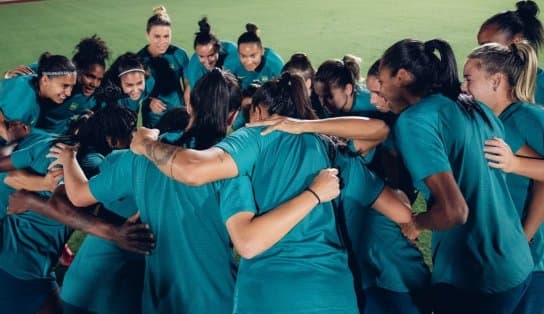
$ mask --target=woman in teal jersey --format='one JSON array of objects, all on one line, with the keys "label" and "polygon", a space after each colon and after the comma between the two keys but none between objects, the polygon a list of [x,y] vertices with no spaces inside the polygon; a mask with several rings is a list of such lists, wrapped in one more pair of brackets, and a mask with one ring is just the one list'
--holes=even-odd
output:
[{"label": "woman in teal jersey", "polygon": [[[104,200],[125,195],[134,195],[143,220],[149,223],[157,238],[156,250],[146,261],[146,282],[144,287],[143,310],[147,313],[163,312],[174,313],[181,312],[198,313],[202,312],[229,313],[233,312],[235,265],[224,223],[233,215],[240,213],[256,213],[248,176],[243,176],[230,180],[224,180],[198,187],[192,187],[178,183],[165,176],[146,159],[128,152],[108,171],[100,174],[89,181],[66,174],[66,182],[70,198],[79,206],[98,200]],[[240,105],[240,91],[233,76],[215,69],[203,76],[191,94],[190,111],[191,121],[189,126],[177,141],[177,145],[206,149],[223,138]],[[325,202],[338,193],[338,179],[327,170],[311,183],[311,187]],[[289,224],[294,219],[283,212],[297,206],[308,210],[316,206],[315,196],[307,191],[277,211]],[[261,229],[269,230],[276,228],[268,221],[272,215],[264,215],[256,220]],[[70,157],[58,156],[67,171],[76,165]],[[123,188],[112,191],[105,182],[113,183],[123,181]],[[157,209],[156,203],[163,204],[161,210]],[[154,181],[152,188],[144,183]],[[271,245],[278,239],[268,239]]]},{"label": "woman in teal jersey", "polygon": [[264,82],[270,80],[279,76],[283,65],[283,61],[279,55],[270,48],[266,48],[262,46],[261,39],[258,34],[258,28],[255,24],[248,23],[246,26],[246,32],[239,36],[237,43],[238,49],[238,56],[229,57],[224,64],[224,68],[232,72],[240,80],[242,88],[246,88],[251,82],[256,81]]},{"label": "woman in teal jersey", "polygon": [[[363,176],[357,176],[359,172],[366,173],[368,168],[355,162],[357,170],[350,171],[344,171],[341,166],[340,175],[345,183],[341,195],[344,222],[346,229],[350,252],[356,263],[350,266],[360,290],[364,290],[364,302],[361,302],[361,313],[428,313],[430,309],[426,289],[429,282],[430,273],[423,260],[422,254],[410,241],[403,237],[400,229],[396,223],[379,212],[368,208],[369,204],[364,202],[362,198],[352,196],[364,189]],[[400,189],[409,196],[410,203],[414,201],[416,196],[411,182],[400,178],[410,177],[405,168],[399,166],[398,156],[393,152],[389,152],[395,148],[390,142],[388,145],[379,145],[372,163],[366,166],[385,180],[388,185]],[[385,101],[379,94],[379,84],[377,80],[379,60],[373,64],[367,75],[367,85],[371,94],[371,103],[379,108],[381,112],[388,111]],[[298,133],[303,126],[298,126],[298,123],[288,124],[276,123],[271,129]],[[265,123],[266,125],[280,121],[276,119]],[[390,118],[387,122],[391,128],[393,123]],[[337,127],[342,128],[347,127],[340,123]],[[256,123],[251,125],[264,125]]]},{"label": "woman in teal jersey", "polygon": [[198,22],[199,28],[199,32],[195,33],[195,37],[193,47],[195,51],[190,60],[185,72],[186,87],[185,94],[185,102],[188,102],[190,95],[190,89],[194,87],[199,78],[216,67],[223,68],[224,61],[230,56],[236,56],[237,52],[237,49],[235,44],[229,41],[220,41],[216,35],[211,31],[211,27],[206,17],[204,17]]},{"label": "woman in teal jersey", "polygon": [[4,114],[6,120],[11,121],[19,121],[31,127],[35,126],[40,115],[40,111],[48,102],[56,105],[60,105],[69,97],[76,82],[76,69],[72,63],[65,57],[60,55],[52,55],[48,53],[44,53],[39,57],[38,65],[37,76],[29,75],[18,76],[13,78],[0,81],[0,109],[4,112],[10,111],[11,115]]},{"label": "woman in teal jersey", "polygon": [[149,99],[145,100],[142,109],[143,125],[149,127],[153,127],[162,115],[164,111],[171,108],[183,106],[184,102],[183,92],[184,72],[189,64],[189,59],[185,50],[171,44],[171,22],[164,5],[153,9],[153,15],[147,20],[147,37],[149,44],[139,51],[138,55],[144,64],[150,69],[150,73],[156,83],[151,92]]},{"label": "woman in teal jersey", "polygon": [[[517,10],[511,12],[511,10],[495,14],[484,22],[480,28],[477,38],[479,45],[487,43],[494,42],[505,45],[509,45],[527,39],[537,53],[544,43],[544,29],[542,24],[537,18],[539,10],[537,3],[531,0],[523,0],[516,3]],[[535,101],[537,104],[544,105],[544,70],[540,67],[537,71],[535,90]]]},{"label": "woman in teal jersey", "polygon": [[47,106],[42,110],[40,118],[37,125],[38,127],[55,134],[65,134],[69,128],[70,120],[88,110],[93,109],[96,105],[94,93],[100,86],[105,73],[106,61],[109,57],[109,51],[105,42],[99,37],[94,35],[87,38],[83,38],[76,46],[76,52],[72,58],[72,61],[77,69],[78,77],[77,83],[72,92],[71,96],[64,101],[62,105]]},{"label": "woman in teal jersey", "polygon": [[154,81],[152,77],[148,75],[147,69],[135,53],[127,52],[116,59],[105,74],[104,82],[101,87],[96,91],[96,96],[99,106],[104,106],[112,102],[123,106],[130,110],[137,116],[141,103],[148,98],[150,91],[154,85]]},{"label": "woman in teal jersey", "polygon": [[[303,78],[309,95],[311,95],[312,89],[312,84],[315,73],[310,61],[306,55],[302,53],[294,53],[283,67],[281,71],[299,75]],[[261,86],[260,82],[253,82],[243,90],[243,97],[241,109],[241,114],[238,115],[233,127],[234,131],[245,125],[244,124],[249,122],[249,112],[251,104],[251,99],[256,90]],[[318,116],[321,116],[319,108],[314,107],[314,110]]]},{"label": "woman in teal jersey", "polygon": [[351,56],[345,56],[342,61],[338,60],[329,60],[320,65],[315,76],[314,91],[323,107],[327,110],[330,115],[337,116],[347,115],[368,116],[372,114],[376,111],[375,107],[370,104],[370,94],[366,88],[359,83],[360,75],[360,69],[357,60]]},{"label": "woman in teal jersey", "polygon": [[[532,104],[534,100],[534,88],[537,65],[537,57],[533,48],[527,42],[513,43],[509,47],[494,43],[488,44],[478,47],[470,53],[464,68],[464,79],[463,90],[491,108],[495,115],[501,119],[505,128],[505,136],[504,140],[516,154],[523,155],[526,150],[535,152],[538,158],[542,158],[544,154],[544,145],[542,139],[542,135],[544,131],[544,110],[540,106]],[[541,296],[544,289],[544,228],[540,228],[544,211],[544,206],[539,195],[544,194],[544,184],[540,181],[534,181],[530,178],[512,173],[507,175],[508,187],[520,216],[525,234],[530,244],[533,260],[535,265],[530,286],[515,313],[542,313],[544,309],[544,301]]]},{"label": "woman in teal jersey", "polygon": [[435,313],[513,313],[528,286],[533,265],[529,248],[503,174],[496,170],[489,168],[481,152],[485,140],[494,136],[503,136],[503,129],[500,120],[486,107],[461,97],[458,103],[453,100],[459,97],[460,87],[454,57],[450,45],[441,40],[421,41],[405,39],[398,42],[386,50],[381,59],[379,76],[381,85],[380,92],[392,111],[399,114],[394,130],[397,148],[413,178],[414,184],[426,197],[429,203],[428,210],[413,217],[412,222],[402,228],[409,239],[416,239],[422,229],[433,229],[433,259],[432,288]]},{"label": "woman in teal jersey", "polygon": [[[259,212],[234,214],[226,222],[230,236],[242,259],[236,285],[235,312],[285,313],[300,312],[354,313],[358,312],[352,277],[347,264],[347,256],[336,228],[335,212],[330,202],[321,202],[324,195],[307,188],[311,180],[320,169],[330,166],[328,152],[330,147],[319,137],[314,134],[293,135],[277,132],[267,136],[260,136],[261,128],[241,128],[210,149],[201,151],[175,148],[155,141],[153,131],[141,127],[131,145],[136,152],[146,154],[162,172],[180,181],[195,185],[245,174],[250,175]],[[314,117],[302,78],[284,73],[281,78],[267,82],[256,92],[252,102],[251,119],[263,119],[278,114],[291,117],[310,118]],[[364,131],[366,137],[375,136],[377,131],[369,121],[360,118],[344,119],[347,126],[341,136],[356,137]],[[398,220],[405,221],[410,218],[410,211],[406,207],[404,211],[396,211]],[[303,206],[285,207],[285,203],[292,205],[305,200],[311,202]],[[190,174],[185,169],[192,169]]]},{"label": "woman in teal jersey", "polygon": [[[13,215],[5,217],[2,221],[2,235],[3,240],[0,252],[0,266],[3,278],[19,289],[3,289],[0,294],[3,309],[13,309],[25,313],[34,313],[44,304],[57,303],[58,293],[52,268],[56,265],[60,252],[71,233],[72,229],[40,214],[28,211],[20,215]],[[97,172],[98,165],[111,148],[120,145],[128,145],[129,137],[134,126],[135,117],[129,111],[123,108],[118,108],[130,117],[133,123],[121,123],[126,120],[115,111],[112,106],[101,110],[95,118],[91,118],[78,129],[76,135],[58,139],[57,141],[79,142],[81,151],[78,157],[89,175]],[[50,138],[38,142],[27,148],[15,151],[10,157],[5,157],[0,161],[1,171],[28,168],[38,175],[45,175],[50,161],[46,156],[48,151],[55,141]],[[84,230],[111,239],[114,228],[107,229],[86,224],[80,224]],[[41,191],[40,196],[49,198],[51,192]],[[25,303],[24,310],[19,303]],[[124,128],[129,128],[124,132],[119,130]],[[24,292],[28,290],[33,293]]]}]

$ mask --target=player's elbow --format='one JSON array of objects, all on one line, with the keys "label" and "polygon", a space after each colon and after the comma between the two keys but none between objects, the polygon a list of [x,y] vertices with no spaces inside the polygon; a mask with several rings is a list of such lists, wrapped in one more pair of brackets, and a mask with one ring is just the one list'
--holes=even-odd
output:
[{"label": "player's elbow", "polygon": [[453,204],[450,206],[448,206],[446,217],[447,219],[448,225],[452,227],[465,224],[467,222],[469,211],[468,206],[465,202],[461,202],[458,204]]}]

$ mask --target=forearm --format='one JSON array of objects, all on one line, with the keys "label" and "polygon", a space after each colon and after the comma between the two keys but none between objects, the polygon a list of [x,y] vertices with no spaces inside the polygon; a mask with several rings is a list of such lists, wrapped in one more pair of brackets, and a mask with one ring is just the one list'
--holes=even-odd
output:
[{"label": "forearm", "polygon": [[428,206],[428,210],[414,217],[414,222],[417,228],[421,230],[425,229],[436,230],[446,230],[465,223],[468,218],[468,206],[451,172],[441,172],[443,173],[434,174],[424,179],[425,183],[429,188],[434,198],[435,202]]},{"label": "forearm", "polygon": [[186,149],[152,140],[146,139],[144,142],[145,151],[144,152],[145,157],[155,164],[162,173],[176,180],[189,185],[202,185],[214,181],[234,177],[238,175],[238,171],[236,166],[230,155],[218,148],[211,148],[202,151],[190,149]]},{"label": "forearm", "polygon": [[[260,216],[255,216],[247,223],[238,225],[235,236],[231,235],[232,240],[239,253],[245,258],[251,258],[270,248],[278,242],[300,222],[301,220],[305,218],[318,203],[316,198],[309,190],[302,193],[272,210]],[[227,220],[227,228],[230,224]]]},{"label": "forearm", "polygon": [[544,221],[544,182],[534,181],[532,189],[532,196],[530,201],[528,210],[527,215],[523,223],[524,233],[525,231],[526,236],[529,241],[533,238],[535,233]]},{"label": "forearm", "polygon": [[13,170],[15,170],[15,168],[12,163],[11,160],[11,155],[9,156],[0,157],[0,172],[5,172]]},{"label": "forearm", "polygon": [[113,230],[115,226],[106,222],[103,220],[92,215],[87,208],[80,208],[73,205],[67,198],[62,185],[55,192],[48,202],[47,211],[41,212],[44,215],[60,222],[74,229],[80,230],[86,233],[108,240],[113,240]]},{"label": "forearm", "polygon": [[544,181],[544,159],[516,156],[516,162],[511,172],[519,175],[533,179],[533,180]]},{"label": "forearm", "polygon": [[15,171],[10,171],[4,181],[4,183],[13,188],[17,190],[24,189],[30,191],[50,191],[50,184],[46,181],[44,176],[35,175],[31,174],[24,170],[13,170]]},{"label": "forearm", "polygon": [[89,190],[88,181],[83,171],[75,158],[72,158],[66,162],[63,166],[64,178],[66,193],[70,201],[76,205],[82,207],[90,205],[96,202],[94,201],[83,200],[83,197],[90,193]]},{"label": "forearm", "polygon": [[339,117],[337,118],[332,118],[316,120],[304,120],[302,123],[302,130],[306,133],[318,133],[346,138],[359,140],[382,141],[386,138],[389,132],[389,127],[382,120],[365,118],[366,117]]}]

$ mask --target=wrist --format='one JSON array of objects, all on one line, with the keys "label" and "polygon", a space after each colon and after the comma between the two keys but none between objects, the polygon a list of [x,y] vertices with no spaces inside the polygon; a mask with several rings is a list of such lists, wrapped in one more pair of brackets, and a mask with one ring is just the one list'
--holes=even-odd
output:
[{"label": "wrist", "polygon": [[316,206],[320,204],[321,203],[321,199],[317,193],[310,187],[309,187],[304,190],[308,192],[308,193],[313,195],[313,196],[316,200],[317,201]]}]

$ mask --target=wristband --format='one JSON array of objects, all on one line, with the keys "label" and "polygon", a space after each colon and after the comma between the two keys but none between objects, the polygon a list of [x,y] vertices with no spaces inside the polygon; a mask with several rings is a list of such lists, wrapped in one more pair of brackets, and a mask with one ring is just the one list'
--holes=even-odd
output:
[{"label": "wristband", "polygon": [[316,204],[321,204],[321,200],[317,193],[314,191],[309,187],[307,188],[306,189],[306,190],[313,194],[317,200],[319,202]]}]

